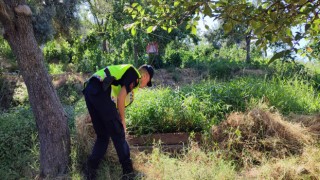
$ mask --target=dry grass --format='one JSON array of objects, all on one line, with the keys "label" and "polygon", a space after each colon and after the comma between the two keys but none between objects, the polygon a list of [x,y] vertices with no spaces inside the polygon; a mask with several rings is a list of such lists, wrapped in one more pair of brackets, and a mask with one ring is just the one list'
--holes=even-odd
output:
[{"label": "dry grass", "polygon": [[151,154],[140,153],[134,156],[134,160],[135,164],[135,169],[144,174],[142,179],[151,180],[165,180],[169,179],[186,180],[202,179],[200,180],[231,179],[235,179],[236,175],[235,169],[230,161],[226,161],[219,157],[214,153],[208,153],[202,150],[196,145],[192,145],[187,148],[185,152],[176,157],[173,157],[169,154],[164,153],[161,151],[161,147],[154,148]]},{"label": "dry grass", "polygon": [[275,159],[268,161],[262,165],[257,167],[252,168],[248,170],[244,170],[239,178],[240,179],[303,179],[320,180],[320,151],[319,147],[309,146],[304,149],[303,153],[299,156],[295,156],[284,159]]},{"label": "dry grass", "polygon": [[306,127],[309,132],[310,132],[318,138],[320,138],[320,114],[314,115],[302,115],[290,114],[287,118],[288,121],[290,121],[294,122],[299,123],[304,127]]},{"label": "dry grass", "polygon": [[304,147],[314,143],[314,140],[308,131],[299,124],[290,123],[284,120],[279,113],[273,113],[259,109],[254,109],[245,113],[234,113],[229,116],[226,121],[217,126],[212,127],[213,139],[217,142],[220,149],[224,150],[227,155],[238,162],[240,166],[247,167],[247,166],[258,165],[270,158],[284,158],[289,156],[302,154]]},{"label": "dry grass", "polygon": [[[91,118],[88,112],[86,112],[77,117],[75,122],[76,124],[76,134],[77,140],[79,147],[80,150],[81,148],[81,153],[83,156],[87,156],[90,154],[96,138],[96,135],[94,131],[93,126],[91,122]],[[110,140],[106,156],[107,159],[112,161],[113,162],[118,162],[118,158],[116,152],[116,151],[111,140],[110,138]]]}]

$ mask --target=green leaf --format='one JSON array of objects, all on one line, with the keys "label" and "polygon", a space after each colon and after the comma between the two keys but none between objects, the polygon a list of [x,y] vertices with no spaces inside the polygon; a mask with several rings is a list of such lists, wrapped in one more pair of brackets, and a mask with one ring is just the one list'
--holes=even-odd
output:
[{"label": "green leaf", "polygon": [[280,58],[283,57],[291,52],[290,50],[285,50],[280,52],[279,52],[273,55],[273,56],[268,63],[269,64],[270,64],[275,61],[275,60]]},{"label": "green leaf", "polygon": [[179,1],[175,1],[174,3],[174,7],[176,7],[181,3]]},{"label": "green leaf", "polygon": [[162,29],[166,31],[167,31],[168,28],[165,26],[161,26]]},{"label": "green leaf", "polygon": [[292,36],[292,33],[290,28],[287,28],[286,31],[287,36]]},{"label": "green leaf", "polygon": [[125,10],[126,11],[128,11],[128,13],[131,13],[133,10],[134,9],[130,7],[126,7]]},{"label": "green leaf", "polygon": [[205,29],[209,30],[209,26],[207,25],[205,25]]},{"label": "green leaf", "polygon": [[300,5],[306,4],[305,3],[309,0],[299,0],[298,3]]},{"label": "green leaf", "polygon": [[147,29],[147,33],[151,33],[153,30],[153,26],[149,26]]},{"label": "green leaf", "polygon": [[254,29],[259,29],[257,28],[261,27],[260,23],[256,21],[250,21],[250,22],[252,25]]},{"label": "green leaf", "polygon": [[262,40],[260,39],[256,41],[255,45],[258,46],[261,44]]},{"label": "green leaf", "polygon": [[135,7],[139,4],[137,3],[133,3],[131,6],[134,8]]},{"label": "green leaf", "polygon": [[293,46],[292,39],[290,37],[286,36],[284,37],[280,37],[282,41],[290,45],[291,46]]},{"label": "green leaf", "polygon": [[137,28],[133,27],[132,26],[131,31],[132,36],[135,36],[136,34],[136,29]]},{"label": "green leaf", "polygon": [[303,37],[300,32],[297,32],[295,37],[294,38],[296,41],[301,40]]},{"label": "green leaf", "polygon": [[168,32],[169,34],[172,30],[171,26],[169,29],[168,27]]},{"label": "green leaf", "polygon": [[233,28],[232,24],[227,22],[228,23],[223,24],[223,28],[225,32],[225,33],[229,33],[232,29]]},{"label": "green leaf", "polygon": [[196,35],[197,31],[196,26],[192,26],[192,31],[191,29],[192,34]]},{"label": "green leaf", "polygon": [[311,26],[310,24],[306,24],[305,27],[305,32],[309,30]]},{"label": "green leaf", "polygon": [[204,14],[210,17],[212,16],[212,11],[210,7],[206,4],[203,12]]},{"label": "green leaf", "polygon": [[140,4],[137,8],[137,9],[140,13],[142,9],[142,6]]}]

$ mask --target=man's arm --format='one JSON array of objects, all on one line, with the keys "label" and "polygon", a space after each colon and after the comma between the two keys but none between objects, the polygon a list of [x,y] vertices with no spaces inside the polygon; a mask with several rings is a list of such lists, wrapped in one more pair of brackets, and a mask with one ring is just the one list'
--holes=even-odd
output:
[{"label": "man's arm", "polygon": [[125,115],[125,99],[127,95],[127,91],[125,86],[122,86],[122,87],[119,94],[117,99],[117,103],[118,109],[122,124],[123,124],[124,131],[126,132],[126,128]]}]

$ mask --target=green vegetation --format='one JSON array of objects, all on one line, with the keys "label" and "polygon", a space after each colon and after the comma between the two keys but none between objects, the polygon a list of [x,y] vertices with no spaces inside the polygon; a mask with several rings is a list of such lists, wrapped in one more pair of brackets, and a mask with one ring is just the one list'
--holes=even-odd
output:
[{"label": "green vegetation", "polygon": [[318,113],[320,108],[320,97],[318,93],[316,95],[314,88],[310,85],[296,79],[284,80],[280,80],[276,78],[268,79],[253,77],[241,77],[226,82],[210,81],[206,81],[196,84],[182,87],[178,89],[161,88],[152,90],[145,90],[136,96],[136,103],[131,105],[128,112],[129,126],[129,131],[134,134],[144,134],[162,132],[184,132],[208,130],[214,124],[221,122],[227,114],[233,111],[245,111],[250,104],[262,100],[279,110],[284,114],[295,113],[299,114],[302,113],[307,114]]},{"label": "green vegetation", "polygon": [[[235,46],[228,47],[224,46],[217,50],[208,45],[199,45],[189,51],[185,43],[181,47],[176,41],[168,44],[165,55],[157,61],[161,61],[160,66],[166,68],[168,72],[173,73],[172,78],[176,83],[186,78],[176,72],[177,68],[182,69],[193,68],[202,78],[189,84],[183,84],[176,86],[166,86],[159,84],[156,88],[141,90],[136,96],[135,102],[126,110],[128,134],[139,135],[157,133],[184,132],[200,132],[210,139],[212,126],[225,121],[227,116],[233,112],[244,112],[255,107],[262,102],[275,109],[285,116],[292,114],[310,115],[319,113],[320,106],[319,87],[319,74],[314,65],[298,63],[282,62],[276,62],[270,65],[258,53],[253,55],[254,59],[249,63],[244,62],[244,51]],[[1,113],[1,131],[3,135],[0,141],[2,145],[1,154],[2,165],[0,169],[1,178],[12,179],[24,177],[31,178],[37,174],[39,166],[39,145],[36,128],[30,109],[24,106],[28,97],[26,93],[26,87],[20,85],[13,89],[13,98],[19,103],[11,104],[8,111]],[[134,158],[138,170],[147,174],[146,179],[163,179],[191,177],[203,179],[213,179],[210,177],[219,177],[227,179],[239,178],[239,171],[243,169],[240,160],[236,161],[228,156],[216,156],[218,151],[213,143],[209,143],[195,151],[190,147],[181,154],[173,157],[156,149],[150,154],[138,154]],[[89,62],[83,61],[92,65],[78,63],[74,64],[67,61],[70,56],[64,56],[76,48],[67,45],[56,47],[49,43],[45,48],[45,55],[48,59],[47,64],[58,94],[68,116],[69,126],[71,130],[72,144],[70,175],[73,179],[81,179],[81,166],[86,156],[79,142],[76,134],[75,117],[87,112],[81,91],[82,89],[81,74],[72,73],[80,70],[89,71],[95,71],[94,61]],[[111,159],[104,162],[99,173],[101,179],[111,179],[118,178],[121,174],[120,166]],[[261,169],[259,177],[270,178],[266,174],[267,169]],[[61,61],[49,61],[54,57],[58,57]],[[4,94],[9,93],[8,88],[3,88]],[[272,164],[266,164],[265,167],[272,168]],[[238,134],[242,132],[235,131],[230,134]],[[144,166],[149,163],[150,169]],[[101,61],[103,65],[107,61]],[[17,105],[21,107],[12,108]]]},{"label": "green vegetation", "polygon": [[0,120],[1,121],[0,126],[0,159],[1,163],[0,168],[1,179],[14,179],[22,177],[34,177],[39,166],[39,161],[38,159],[39,153],[37,136],[35,124],[31,110],[27,107],[22,107],[13,109],[5,113],[1,113]]},{"label": "green vegetation", "polygon": [[[0,13],[4,36],[0,38],[0,179],[37,179],[41,168],[39,156],[41,144],[38,137],[47,136],[48,126],[54,132],[62,131],[60,118],[49,118],[45,112],[39,122],[45,122],[46,128],[37,126],[33,113],[46,110],[37,106],[42,102],[62,105],[66,114],[71,135],[65,134],[64,138],[71,139],[71,149],[70,162],[66,179],[83,179],[81,167],[91,148],[94,134],[83,134],[87,145],[82,141],[77,124],[78,117],[88,114],[82,93],[83,81],[97,70],[111,64],[131,63],[137,66],[148,63],[153,65],[156,71],[153,88],[141,90],[135,97],[135,102],[126,110],[127,126],[127,133],[138,136],[149,134],[184,132],[203,135],[201,144],[191,141],[178,153],[167,153],[158,142],[154,142],[153,152],[133,153],[134,166],[137,171],[144,174],[143,179],[316,179],[320,176],[319,125],[320,104],[319,25],[319,1],[275,1],[248,1],[222,0],[206,2],[177,0],[173,1],[157,0],[136,2],[125,0],[117,1],[91,0],[79,1],[45,2],[31,0],[27,2],[32,11],[32,19],[24,24],[12,7],[17,5],[8,0],[0,4],[8,13]],[[121,167],[113,152],[108,154],[99,171],[99,179],[119,179],[121,175]],[[39,62],[44,62],[56,91],[40,96],[35,93],[28,94],[27,89],[31,85],[44,90],[52,84],[39,82]],[[196,35],[200,14],[221,20],[216,27],[205,26],[209,30],[200,35]],[[159,45],[158,54],[146,54],[146,46],[153,41]],[[15,35],[31,20],[34,34],[27,31]],[[23,52],[27,47],[41,47],[43,54],[29,52]],[[309,58],[310,62],[297,61],[296,53]],[[56,93],[59,97],[60,102],[49,102],[46,97],[54,97]],[[19,42],[25,37],[35,37],[33,42]],[[61,155],[64,148],[51,147],[53,151]],[[304,46],[297,46],[303,37],[309,42]],[[273,53],[273,58],[265,57],[269,47]],[[39,98],[37,102],[29,105],[29,95],[32,100]],[[90,132],[90,124],[82,129]],[[33,81],[26,85],[23,78]],[[57,124],[54,128],[48,125]],[[30,66],[34,61],[36,65]]]}]

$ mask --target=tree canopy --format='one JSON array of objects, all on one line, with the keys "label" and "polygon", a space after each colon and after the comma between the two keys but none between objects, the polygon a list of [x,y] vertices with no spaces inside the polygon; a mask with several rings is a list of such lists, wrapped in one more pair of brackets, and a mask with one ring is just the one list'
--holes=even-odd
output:
[{"label": "tree canopy", "polygon": [[[191,29],[191,33],[195,34],[197,25],[201,14],[214,18],[216,20],[223,20],[223,27],[226,33],[230,32],[234,27],[240,24],[244,24],[248,25],[247,32],[251,31],[256,37],[255,44],[266,51],[269,44],[280,41],[287,44],[290,48],[276,54],[271,58],[270,62],[285,55],[290,51],[300,52],[304,51],[298,46],[299,40],[304,38],[310,40],[311,44],[319,41],[320,22],[319,13],[320,2],[316,0],[271,0],[267,1],[261,0],[254,1],[238,0],[195,1],[190,1],[178,0],[174,1],[162,0],[148,0],[149,4],[148,8],[144,8],[138,3],[132,3],[127,9],[134,19],[134,23],[128,25],[132,32],[135,32],[137,28],[143,28],[150,32],[154,31],[158,28],[162,28],[169,33],[174,29],[185,23],[185,29]],[[302,27],[302,31],[296,32],[291,29],[298,26]],[[313,57],[314,54],[307,54]]]}]

